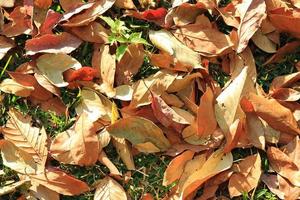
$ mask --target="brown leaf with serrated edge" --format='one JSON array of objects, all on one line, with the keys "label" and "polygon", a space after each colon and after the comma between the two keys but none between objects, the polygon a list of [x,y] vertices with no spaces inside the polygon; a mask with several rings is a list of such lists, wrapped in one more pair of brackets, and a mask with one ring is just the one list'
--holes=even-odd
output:
[{"label": "brown leaf with serrated edge", "polygon": [[43,171],[43,169],[40,170],[37,163],[35,161],[32,156],[19,148],[9,141],[7,140],[2,139],[1,141],[0,139],[0,145],[2,161],[3,165],[19,173],[24,174],[35,174],[40,171]]},{"label": "brown leaf with serrated edge", "polygon": [[115,2],[115,0],[100,0],[95,2],[94,2],[93,6],[87,9],[81,13],[70,18],[67,22],[62,25],[64,26],[71,27],[82,26],[86,25],[93,21],[99,16],[105,12],[110,8],[112,7]]},{"label": "brown leaf with serrated edge", "polygon": [[269,147],[267,151],[267,155],[270,162],[270,164],[273,170],[274,170],[280,175],[288,179],[294,185],[299,187],[300,183],[300,171],[296,164],[294,163],[292,159],[287,156],[289,155],[287,155],[279,149],[274,147]]},{"label": "brown leaf with serrated edge", "polygon": [[48,153],[47,146],[47,136],[46,132],[44,128],[39,128],[31,126],[31,117],[22,115],[20,112],[14,109],[10,109],[8,113],[10,117],[6,125],[2,130],[5,139],[12,142],[16,146],[22,150],[26,152],[32,156],[36,163],[43,169],[45,165]]},{"label": "brown leaf with serrated edge", "polygon": [[127,200],[127,196],[124,190],[120,184],[112,178],[108,176],[106,176],[106,177],[98,182],[94,196],[94,200]]},{"label": "brown leaf with serrated edge", "polygon": [[165,186],[172,184],[172,183],[180,178],[182,173],[183,173],[184,167],[187,162],[193,158],[194,154],[194,152],[189,150],[187,150],[173,159],[169,164],[164,173],[163,183],[161,183]]},{"label": "brown leaf with serrated edge", "polygon": [[262,172],[261,167],[261,158],[259,154],[255,154],[257,155],[252,155],[247,157],[243,160],[236,166],[237,170],[230,178],[229,180],[228,187],[230,195],[231,198],[242,195],[243,193],[247,193],[254,189],[258,184]]},{"label": "brown leaf with serrated edge", "polygon": [[[287,108],[283,106],[276,100],[275,99],[257,95],[253,93],[251,93],[245,98],[248,100],[245,100],[249,103],[248,105],[252,106],[256,114],[268,123],[271,127],[275,129],[286,133],[293,134],[295,135],[300,134],[300,130],[294,117],[291,111]],[[248,111],[243,108],[245,112],[249,112]]]},{"label": "brown leaf with serrated edge", "polygon": [[70,195],[68,196],[78,195],[85,192],[89,191],[89,188],[87,184],[65,173],[65,172],[58,169],[51,168],[47,168],[44,173],[42,173],[35,175],[31,175],[30,177],[32,182],[40,184],[52,190],[64,195]]},{"label": "brown leaf with serrated edge", "polygon": [[50,152],[53,157],[57,160],[63,163],[69,164],[73,164],[84,166],[89,166],[95,164],[98,158],[99,150],[99,144],[98,137],[96,133],[97,129],[96,125],[89,119],[86,113],[82,113],[79,117],[75,123],[73,127],[57,135],[52,142],[50,148]]},{"label": "brown leaf with serrated edge", "polygon": [[25,48],[27,52],[28,55],[33,55],[37,53],[63,53],[67,54],[72,52],[74,50],[79,47],[79,46],[82,42],[80,39],[66,32],[62,32],[62,33],[57,35],[55,34],[46,34],[36,38],[30,39],[26,41]]},{"label": "brown leaf with serrated edge", "polygon": [[213,91],[210,87],[207,87],[205,92],[201,98],[199,108],[198,106],[197,119],[197,124],[198,128],[197,133],[200,137],[201,136],[205,137],[213,133],[214,131],[217,127],[217,123],[216,121],[214,108],[215,98]]},{"label": "brown leaf with serrated edge", "polygon": [[258,29],[261,25],[262,21],[266,16],[266,5],[264,0],[254,0],[250,1],[244,1],[236,6],[237,7],[237,11],[240,13],[240,17],[241,21],[237,32],[238,36],[237,53],[241,53],[247,46],[250,39]]},{"label": "brown leaf with serrated edge", "polygon": [[275,27],[281,31],[283,32],[287,32],[294,36],[295,37],[300,38],[300,30],[299,32],[300,26],[300,11],[296,9],[288,10],[287,10],[284,8],[279,8],[269,11],[269,12],[268,16],[270,20],[274,27]]}]

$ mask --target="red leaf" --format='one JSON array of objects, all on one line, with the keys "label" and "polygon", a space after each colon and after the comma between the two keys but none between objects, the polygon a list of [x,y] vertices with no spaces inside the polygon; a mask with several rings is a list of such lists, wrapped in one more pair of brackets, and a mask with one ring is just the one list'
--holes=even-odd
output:
[{"label": "red leaf", "polygon": [[77,81],[75,80],[86,81],[90,81],[94,79],[97,75],[97,70],[91,67],[86,67],[88,66],[84,67],[83,67],[77,70],[72,71],[67,75],[66,79],[68,82]]},{"label": "red leaf", "polygon": [[166,16],[167,12],[168,11],[164,8],[160,8],[156,9],[150,9],[143,12],[142,15],[145,19],[150,20],[158,20],[162,19]]},{"label": "red leaf", "polygon": [[26,41],[25,49],[27,50],[27,54],[30,55],[34,55],[34,54],[43,52],[44,53],[66,53],[66,54],[70,53],[74,50],[80,45],[82,41],[78,38],[68,33],[64,32],[58,35],[54,34],[46,34],[37,38],[34,38]]}]

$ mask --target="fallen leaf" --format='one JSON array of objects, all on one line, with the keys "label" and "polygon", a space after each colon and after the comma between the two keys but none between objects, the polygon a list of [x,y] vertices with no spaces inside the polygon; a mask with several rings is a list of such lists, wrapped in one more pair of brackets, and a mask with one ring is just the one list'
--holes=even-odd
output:
[{"label": "fallen leaf", "polygon": [[132,0],[116,0],[115,4],[113,4],[119,8],[130,9],[134,9],[134,10],[136,9],[135,5]]},{"label": "fallen leaf", "polygon": [[109,169],[110,173],[113,175],[121,175],[121,174],[114,164],[113,164],[107,156],[105,152],[102,150],[99,154],[98,160]]},{"label": "fallen leaf", "polygon": [[34,76],[36,79],[36,80],[39,84],[41,86],[53,94],[59,97],[61,96],[61,92],[58,87],[54,86],[50,81],[41,74],[41,72],[35,69],[37,71],[34,75]]},{"label": "fallen leaf", "polygon": [[164,173],[163,183],[161,183],[165,186],[172,184],[172,183],[180,178],[183,171],[186,163],[193,158],[194,154],[194,152],[189,150],[187,150],[173,159],[169,164],[167,168]]},{"label": "fallen leaf", "polygon": [[263,150],[265,149],[265,141],[264,126],[260,119],[259,118],[255,113],[246,113],[246,120],[247,126],[246,124],[247,132],[247,136],[250,142],[256,147]]},{"label": "fallen leaf", "polygon": [[19,148],[12,143],[7,140],[0,140],[0,146],[2,159],[3,161],[3,165],[19,173],[24,174],[34,174],[38,172],[38,166],[32,156]]},{"label": "fallen leaf", "polygon": [[35,175],[31,175],[30,177],[32,182],[38,183],[50,189],[59,193],[60,194],[72,196],[70,195],[78,195],[85,192],[89,191],[89,188],[87,184],[73,177],[68,175],[64,172],[60,170],[52,168],[47,168],[44,173],[42,173]]},{"label": "fallen leaf", "polygon": [[14,41],[10,39],[3,36],[0,36],[0,45],[1,43],[0,52],[0,60],[5,56],[8,51],[14,47],[15,47]]},{"label": "fallen leaf", "polygon": [[233,122],[230,127],[228,132],[225,133],[226,143],[224,147],[224,152],[226,153],[230,152],[233,148],[237,147],[237,145],[239,142],[240,138],[244,135],[245,135],[246,130],[245,125],[245,120],[243,117],[242,119],[238,119]]},{"label": "fallen leaf", "polygon": [[[139,44],[130,44],[127,48],[125,53],[121,59],[117,64],[116,69],[116,76],[115,78],[117,85],[130,84],[132,81],[133,76],[138,72],[142,65],[144,61],[144,58],[145,54],[143,45]],[[112,67],[106,64],[104,64],[108,66],[105,68],[110,67],[110,68]]]},{"label": "fallen leaf", "polygon": [[12,94],[23,97],[27,97],[30,96],[30,95],[34,89],[34,87],[30,86],[25,86],[20,84],[14,80],[12,79],[4,79],[0,84],[0,90],[3,92],[7,93]]},{"label": "fallen leaf", "polygon": [[217,150],[202,164],[204,165],[199,165],[199,163],[195,163],[195,167],[194,165],[192,169],[192,174],[189,176],[184,180],[180,179],[178,185],[178,191],[180,195],[180,198],[185,198],[193,192],[202,185],[205,181],[221,172],[226,170],[230,168],[233,162],[233,158],[231,154],[232,153],[224,154],[221,150]]},{"label": "fallen leaf", "polygon": [[262,21],[266,16],[266,5],[264,0],[253,0],[251,1],[244,1],[241,3],[237,5],[237,11],[239,12],[241,21],[237,32],[238,36],[237,53],[241,53],[247,46],[250,39],[258,29],[261,25]]},{"label": "fallen leaf", "polygon": [[278,8],[270,11],[268,16],[273,26],[280,30],[280,31],[287,32],[291,34],[295,37],[300,38],[300,34],[299,30],[300,26],[300,15],[299,11],[295,9],[293,10],[285,10],[285,8]]},{"label": "fallen leaf", "polygon": [[26,34],[30,34],[32,30],[31,21],[31,16],[27,14],[27,11],[25,7],[18,6],[14,8],[14,9],[9,15],[9,20],[12,21],[8,23],[3,25],[2,34],[8,37],[19,36],[17,35]]},{"label": "fallen leaf", "polygon": [[276,171],[278,174],[286,178],[293,184],[298,187],[299,187],[300,183],[300,171],[296,164],[293,162],[291,158],[290,158],[283,152],[279,149],[274,147],[269,147],[267,151],[267,155],[271,165],[272,169]]},{"label": "fallen leaf", "polygon": [[44,8],[45,9],[49,7],[50,5],[51,7],[52,1],[53,0],[34,0],[34,5],[40,8]]},{"label": "fallen leaf", "polygon": [[151,41],[155,46],[161,50],[166,52],[170,55],[174,57],[180,62],[185,65],[190,66],[193,68],[203,68],[201,65],[201,58],[199,54],[188,47],[174,37],[173,34],[165,30],[162,30],[158,31],[150,31],[149,33],[149,37]]},{"label": "fallen leaf", "polygon": [[50,152],[52,156],[57,160],[63,163],[68,164],[73,164],[84,166],[89,166],[95,164],[98,158],[99,150],[99,143],[97,133],[96,135],[97,128],[93,122],[94,121],[90,121],[86,113],[82,113],[75,123],[73,127],[57,135],[52,142],[50,148]]},{"label": "fallen leaf", "polygon": [[104,179],[100,180],[97,186],[94,196],[94,200],[127,200],[127,198],[126,194],[124,190],[118,182],[108,176],[107,175]]},{"label": "fallen leaf", "polygon": [[[268,98],[251,93],[247,96],[248,101],[250,102],[253,107],[256,114],[264,120],[273,128],[280,131],[287,133],[296,135],[300,133],[297,123],[291,111],[287,108],[281,105],[279,102],[272,98]],[[276,109],[272,108],[276,107]]]},{"label": "fallen leaf", "polygon": [[1,0],[0,2],[0,6],[3,7],[13,7],[15,3],[15,0]]},{"label": "fallen leaf", "polygon": [[31,117],[22,115],[20,112],[14,109],[10,109],[8,113],[10,117],[6,125],[2,130],[5,139],[11,142],[16,146],[27,153],[32,156],[35,162],[39,165],[40,169],[44,169],[48,153],[47,146],[47,135],[44,128],[39,128],[31,126]]},{"label": "fallen leaf", "polygon": [[205,92],[201,98],[197,113],[197,128],[198,126],[197,134],[202,137],[205,137],[213,133],[217,127],[217,122],[215,116],[214,106],[215,102],[215,97],[213,92],[211,88],[207,87]]},{"label": "fallen leaf", "polygon": [[70,72],[65,78],[67,82],[80,81],[91,81],[96,77],[98,76],[97,70],[91,67],[85,66],[76,70],[70,70]]},{"label": "fallen leaf", "polygon": [[261,179],[266,185],[270,190],[273,193],[277,195],[280,199],[284,199],[284,192],[279,189],[279,184],[277,179],[277,175],[271,175],[263,174],[261,177]]},{"label": "fallen leaf", "polygon": [[152,94],[152,102],[151,106],[153,111],[154,116],[159,120],[161,124],[168,128],[169,127],[179,132],[181,132],[184,127],[185,124],[189,124],[189,122],[183,117],[177,114],[175,110],[170,107],[157,95],[153,93]]},{"label": "fallen leaf", "polygon": [[103,118],[107,120],[108,121],[110,121],[111,111],[112,104],[109,100],[102,96],[100,96],[95,92],[90,90],[84,89],[81,92],[81,101],[80,103],[75,109],[78,115],[82,114],[83,113],[87,113],[87,117],[93,122],[99,119],[99,118]]},{"label": "fallen leaf", "polygon": [[245,67],[240,73],[232,82],[228,87],[224,89],[221,93],[216,99],[215,109],[215,113],[216,119],[220,127],[223,131],[224,133],[229,132],[229,128],[232,123],[237,119],[241,117],[239,117],[241,110],[240,112],[239,104],[241,97],[242,93],[243,95],[246,79],[247,79],[248,67]]},{"label": "fallen leaf", "polygon": [[259,154],[255,154],[257,155],[252,155],[247,157],[239,163],[236,167],[239,170],[231,176],[229,180],[228,186],[230,197],[231,198],[242,195],[242,194],[247,193],[248,193],[255,188],[256,188],[259,182],[262,171],[261,168],[261,158]]},{"label": "fallen leaf", "polygon": [[165,137],[161,129],[158,127],[152,122],[144,118],[140,117],[127,117],[129,118],[124,118],[119,120],[115,123],[107,127],[107,131],[112,135],[116,137],[128,139],[133,145],[135,145],[143,143],[150,142],[153,144],[162,151],[165,151],[170,145],[169,141]]},{"label": "fallen leaf", "polygon": [[277,89],[274,93],[273,92],[271,96],[275,99],[282,101],[298,101],[300,98],[300,92],[296,90],[289,88],[281,88]]},{"label": "fallen leaf", "polygon": [[300,80],[300,72],[296,72],[286,75],[278,76],[274,78],[270,86],[270,91],[272,92],[276,92],[277,89],[284,88],[288,87],[299,80]]},{"label": "fallen leaf", "polygon": [[94,22],[92,22],[86,26],[79,27],[75,27],[71,29],[71,32],[84,41],[102,44],[103,43],[108,43],[108,38],[110,33],[109,30],[105,29],[100,23]]},{"label": "fallen leaf", "polygon": [[32,185],[29,189],[29,194],[35,197],[36,198],[43,200],[59,200],[59,194],[55,191],[51,190],[44,186],[39,184],[40,185]]},{"label": "fallen leaf", "polygon": [[82,42],[81,40],[74,36],[66,32],[62,32],[62,33],[57,35],[55,34],[46,34],[36,38],[30,39],[26,41],[25,48],[27,52],[27,55],[33,55],[39,53],[63,53],[68,54],[75,50],[75,49],[79,47]]},{"label": "fallen leaf", "polygon": [[27,180],[21,180],[16,182],[15,182],[11,184],[3,186],[4,187],[1,187],[0,191],[0,195],[3,196],[6,194],[7,194],[11,193],[16,192],[17,188],[18,188],[31,181]]},{"label": "fallen leaf", "polygon": [[105,12],[110,8],[112,7],[115,2],[115,0],[99,0],[94,3],[93,6],[87,9],[81,13],[70,18],[68,22],[64,23],[63,26],[70,27],[74,27],[87,25],[91,22],[93,21],[99,16]]},{"label": "fallen leaf", "polygon": [[255,33],[252,38],[251,38],[255,45],[265,52],[270,53],[276,53],[277,49],[276,44],[270,40],[267,36],[262,33],[261,29],[258,29]]},{"label": "fallen leaf", "polygon": [[64,87],[68,85],[68,83],[63,80],[63,78],[62,73],[68,69],[73,68],[73,69],[77,69],[81,68],[81,64],[75,59],[68,55],[64,54],[44,54],[37,59],[37,63],[36,63],[38,68],[45,77],[53,84],[58,87]]},{"label": "fallen leaf", "polygon": [[159,20],[164,19],[167,13],[167,10],[165,8],[161,7],[161,8],[154,9],[150,9],[146,10],[143,12],[142,13],[143,18],[145,18],[147,20]]}]

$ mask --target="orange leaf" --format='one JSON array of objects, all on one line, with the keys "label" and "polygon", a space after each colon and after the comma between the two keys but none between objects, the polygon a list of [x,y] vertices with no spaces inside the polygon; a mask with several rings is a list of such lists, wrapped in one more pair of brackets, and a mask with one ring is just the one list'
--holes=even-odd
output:
[{"label": "orange leaf", "polygon": [[32,182],[38,183],[52,190],[64,195],[78,195],[85,192],[89,191],[89,188],[87,184],[73,177],[68,175],[64,172],[60,170],[52,168],[48,168],[44,173],[30,176]]}]

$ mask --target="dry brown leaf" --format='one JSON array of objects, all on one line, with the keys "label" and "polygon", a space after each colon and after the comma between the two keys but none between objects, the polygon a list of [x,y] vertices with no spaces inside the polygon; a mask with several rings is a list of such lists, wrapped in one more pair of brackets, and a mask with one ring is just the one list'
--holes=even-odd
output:
[{"label": "dry brown leaf", "polygon": [[228,36],[222,33],[216,29],[214,28],[202,28],[204,27],[198,24],[190,24],[178,29],[174,32],[175,37],[181,41],[184,44],[189,47],[198,52],[202,55],[210,57],[211,56],[223,55],[232,51],[233,44]]},{"label": "dry brown leaf", "polygon": [[81,100],[77,107],[75,109],[77,114],[79,115],[86,112],[88,119],[94,122],[100,118],[102,118],[107,121],[110,121],[111,111],[111,105],[112,107],[110,100],[103,96],[102,95],[100,96],[94,91],[86,89],[81,90]]},{"label": "dry brown leaf", "polygon": [[39,184],[40,185],[32,185],[29,189],[29,194],[32,196],[41,200],[58,200],[60,199],[59,194],[55,191],[51,190],[44,186]]},{"label": "dry brown leaf", "polygon": [[0,90],[3,92],[16,95],[22,97],[27,97],[31,95],[32,91],[34,91],[34,87],[30,86],[25,86],[20,84],[14,80],[12,79],[4,79],[0,84]]},{"label": "dry brown leaf", "polygon": [[87,184],[73,177],[68,175],[64,172],[60,170],[56,169],[48,168],[50,169],[46,169],[44,173],[42,173],[35,175],[31,175],[30,177],[32,182],[40,184],[52,190],[64,195],[78,195],[85,192],[89,191],[89,188]]},{"label": "dry brown leaf", "polygon": [[298,136],[294,138],[290,143],[283,147],[282,146],[282,151],[289,156],[298,167],[299,169],[300,167],[300,141]]},{"label": "dry brown leaf", "polygon": [[241,53],[247,46],[250,39],[258,29],[261,25],[262,21],[266,16],[266,5],[264,0],[253,0],[249,1],[244,1],[241,3],[237,5],[237,12],[239,13],[240,17],[240,24],[237,32],[238,36],[237,53]]},{"label": "dry brown leaf", "polygon": [[87,9],[81,13],[69,19],[68,22],[64,23],[63,26],[72,27],[82,26],[87,25],[91,22],[95,20],[96,18],[105,12],[110,8],[112,7],[115,2],[115,0],[100,0],[93,3],[93,6]]},{"label": "dry brown leaf", "polygon": [[68,69],[72,68],[77,69],[81,68],[81,65],[77,60],[66,54],[44,54],[37,59],[37,63],[36,63],[38,68],[45,77],[53,84],[58,87],[64,87],[68,85],[68,83],[64,81],[62,74],[62,73]]},{"label": "dry brown leaf", "polygon": [[189,166],[192,173],[191,175],[185,178],[187,179],[180,179],[178,185],[178,191],[180,195],[180,198],[185,198],[193,192],[202,185],[205,181],[221,172],[226,170],[230,168],[232,164],[233,160],[231,153],[225,154],[220,149],[216,151],[201,165],[200,163],[195,163],[195,166]]},{"label": "dry brown leaf", "polygon": [[289,88],[281,88],[277,89],[274,93],[273,92],[271,96],[276,99],[280,101],[298,101],[300,98],[300,92],[296,90]]},{"label": "dry brown leaf", "polygon": [[163,183],[161,183],[165,186],[172,184],[172,183],[180,178],[182,174],[186,163],[193,158],[194,154],[194,152],[189,150],[187,150],[173,159],[169,164],[164,173]]},{"label": "dry brown leaf", "polygon": [[298,187],[299,187],[300,183],[300,171],[296,164],[294,163],[292,159],[287,156],[289,155],[287,155],[279,149],[274,147],[269,147],[267,151],[267,155],[271,165],[272,169],[274,170],[280,175],[286,178],[293,184]]},{"label": "dry brown leaf", "polygon": [[124,118],[119,120],[115,123],[107,127],[107,131],[112,135],[119,138],[124,138],[130,141],[133,145],[137,145],[143,143],[149,142],[151,143],[162,151],[163,151],[167,150],[170,146],[170,145],[169,141],[165,137],[161,129],[157,126],[151,121],[141,117],[127,117],[129,118]]},{"label": "dry brown leaf", "polygon": [[39,169],[37,164],[31,155],[22,150],[17,147],[12,143],[7,140],[0,140],[0,146],[3,165],[19,173],[24,174],[35,174],[37,173]]},{"label": "dry brown leaf", "polygon": [[299,32],[300,26],[300,14],[299,10],[296,9],[292,10],[285,10],[285,8],[279,8],[269,11],[269,15],[268,16],[270,20],[274,27],[275,27],[281,31],[290,33],[291,34],[295,37],[300,38],[300,30]]},{"label": "dry brown leaf", "polygon": [[15,46],[14,41],[10,39],[3,36],[0,36],[0,60],[4,57],[9,50]]},{"label": "dry brown leaf", "polygon": [[127,200],[127,196],[124,190],[120,184],[109,176],[107,176],[103,179],[98,182],[94,196],[94,200]]},{"label": "dry brown leaf", "polygon": [[272,92],[276,92],[277,89],[288,87],[299,80],[300,80],[300,72],[297,72],[286,75],[278,76],[274,78],[270,86],[270,91]]},{"label": "dry brown leaf", "polygon": [[2,130],[5,139],[11,142],[16,146],[30,155],[31,155],[40,168],[43,169],[45,165],[48,153],[47,146],[47,135],[44,128],[39,128],[31,126],[31,117],[22,115],[19,111],[12,109],[7,113],[10,117],[6,125]]},{"label": "dry brown leaf", "polygon": [[87,166],[95,164],[98,158],[99,150],[99,144],[98,137],[96,133],[97,129],[96,125],[89,119],[86,113],[82,113],[73,127],[63,132],[58,134],[52,142],[50,148],[50,152],[52,156],[57,160],[63,163],[76,165]]},{"label": "dry brown leaf", "polygon": [[10,13],[9,17],[9,20],[12,21],[8,23],[3,25],[2,34],[8,37],[19,36],[17,35],[24,34],[30,34],[32,30],[31,21],[31,17],[32,16],[28,15],[27,10],[25,7],[18,6],[14,8],[14,10]]},{"label": "dry brown leaf", "polygon": [[211,88],[209,87],[208,86],[205,92],[201,98],[200,104],[198,108],[197,117],[197,124],[198,128],[197,133],[199,136],[205,137],[213,133],[217,127],[217,122],[215,116],[214,106],[215,102],[215,97],[213,92]]},{"label": "dry brown leaf", "polygon": [[223,131],[224,133],[229,132],[229,128],[234,121],[242,116],[241,113],[240,109],[239,104],[241,97],[241,95],[245,92],[244,90],[246,81],[248,77],[248,67],[245,67],[240,73],[232,82],[228,87],[224,89],[220,95],[216,98],[215,111],[216,119],[220,127]]},{"label": "dry brown leaf", "polygon": [[[272,98],[268,98],[251,93],[247,96],[248,100],[257,115],[267,122],[271,127],[277,130],[287,133],[296,135],[300,133],[297,123],[291,111],[287,108],[281,105],[279,102]],[[276,109],[272,108],[276,107]]]},{"label": "dry brown leaf", "polygon": [[82,40],[85,41],[89,42],[102,44],[103,43],[108,43],[109,30],[105,29],[100,23],[95,22],[91,22],[89,25],[80,27],[75,27],[71,29],[72,34],[73,33]]},{"label": "dry brown leaf", "polygon": [[185,45],[175,37],[172,33],[165,30],[161,30],[159,31],[150,31],[149,34],[149,38],[154,45],[159,49],[166,52],[170,55],[177,59],[177,61],[178,61],[184,65],[189,66],[193,68],[203,68],[201,64],[201,59],[200,54],[194,51]]},{"label": "dry brown leaf", "polygon": [[120,8],[129,9],[136,9],[135,4],[134,5],[133,0],[116,0],[116,1],[114,5]]},{"label": "dry brown leaf", "polygon": [[179,107],[179,108],[184,106],[184,104],[176,95],[167,93],[168,92],[164,92],[161,94],[161,98],[170,106],[172,106]]},{"label": "dry brown leaf", "polygon": [[[4,196],[6,194],[12,193],[16,192],[17,188],[20,187],[25,184],[31,182],[28,179],[26,180],[21,180],[17,182],[11,183],[13,184],[6,185],[2,187],[1,186],[0,192],[0,196]],[[1,0],[0,2],[1,4]]]},{"label": "dry brown leaf", "polygon": [[233,148],[237,147],[237,145],[241,137],[242,138],[244,136],[246,131],[245,130],[245,123],[246,123],[244,118],[241,119],[238,119],[234,121],[234,123],[230,126],[229,130],[230,131],[225,133],[226,143],[224,147],[224,152],[226,153],[230,152]]},{"label": "dry brown leaf", "polygon": [[237,170],[238,169],[236,173],[235,173],[230,177],[228,186],[229,192],[231,198],[242,195],[243,193],[247,193],[254,189],[258,185],[262,171],[261,168],[261,159],[259,154],[255,154],[257,155],[252,155],[247,157],[236,166]]},{"label": "dry brown leaf", "polygon": [[107,156],[105,152],[102,150],[99,154],[98,160],[109,169],[110,173],[113,175],[121,175],[121,174],[117,168],[110,160]]},{"label": "dry brown leaf", "polygon": [[201,73],[194,73],[186,75],[184,74],[179,74],[175,79],[170,85],[167,89],[167,92],[171,93],[178,92],[181,90],[185,89],[192,84],[193,81],[198,78],[202,78],[202,77]]},{"label": "dry brown leaf", "polygon": [[164,100],[154,93],[151,94],[152,98],[152,102],[151,105],[153,112],[154,116],[159,120],[161,124],[168,128],[172,128],[176,131],[181,132],[184,127],[185,124],[189,124],[188,120],[181,115],[180,115],[173,109],[166,104],[164,101],[162,101]]},{"label": "dry brown leaf", "polygon": [[133,86],[133,95],[132,100],[130,103],[130,108],[134,108],[150,104],[151,102],[150,96],[151,97],[150,91],[155,94],[160,95],[165,91],[166,91],[176,78],[177,74],[168,71],[162,70],[160,71],[159,71],[155,74],[148,77],[149,78],[142,79],[136,82]]},{"label": "dry brown leaf", "polygon": [[251,39],[255,44],[258,47],[265,52],[270,53],[276,53],[277,49],[276,44],[270,40],[267,36],[262,33],[261,29],[258,29],[255,33]]},{"label": "dry brown leaf", "polygon": [[63,53],[68,54],[75,50],[75,49],[79,47],[82,42],[81,40],[74,36],[66,32],[62,32],[62,33],[57,35],[53,34],[46,34],[36,38],[30,39],[26,41],[25,48],[27,52],[26,54],[29,55],[33,55],[39,53]]},{"label": "dry brown leaf", "polygon": [[254,113],[246,113],[246,121],[247,125],[246,126],[247,130],[246,132],[249,140],[253,145],[254,146],[260,149],[265,150],[265,141],[264,126],[262,122],[258,116]]},{"label": "dry brown leaf", "polygon": [[116,83],[117,85],[130,84],[133,76],[134,75],[138,72],[144,61],[144,55],[145,57],[144,49],[143,45],[139,44],[130,44],[127,49],[125,53],[121,59],[117,64],[116,69]]},{"label": "dry brown leaf", "polygon": [[53,94],[59,97],[61,96],[61,92],[58,87],[54,86],[51,82],[42,75],[41,72],[35,69],[37,71],[34,75],[34,76],[36,79],[36,80],[39,84],[41,86]]}]

